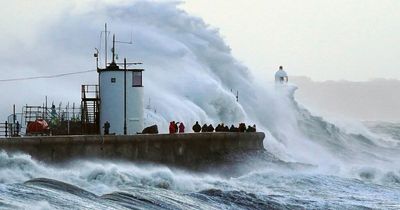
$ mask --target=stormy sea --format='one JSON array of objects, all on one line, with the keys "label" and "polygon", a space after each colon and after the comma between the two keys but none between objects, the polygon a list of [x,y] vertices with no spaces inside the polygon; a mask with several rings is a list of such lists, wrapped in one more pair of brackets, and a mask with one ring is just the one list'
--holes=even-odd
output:
[{"label": "stormy sea", "polygon": [[[139,163],[97,160],[75,160],[62,165],[51,165],[37,161],[25,154],[10,154],[4,151],[0,151],[0,209],[199,209],[400,209],[400,124],[383,122],[353,123],[326,120],[296,101],[296,87],[293,83],[283,87],[277,87],[266,79],[255,78],[251,70],[233,57],[230,47],[226,44],[216,28],[205,23],[201,18],[192,16],[183,11],[176,2],[135,1],[122,5],[97,7],[103,11],[83,10],[62,13],[69,18],[65,21],[56,20],[47,28],[42,28],[38,43],[46,39],[46,55],[50,56],[54,46],[58,46],[59,64],[82,66],[87,60],[76,57],[85,45],[91,47],[99,42],[92,36],[98,36],[105,19],[112,25],[111,29],[119,34],[134,34],[134,47],[120,46],[119,53],[144,61],[144,77],[145,95],[149,102],[146,108],[146,125],[158,124],[161,132],[167,132],[168,122],[174,120],[190,125],[194,122],[236,124],[240,122],[257,125],[259,131],[265,132],[264,151],[248,154],[237,154],[227,158],[226,163],[221,166],[194,171],[149,163]],[[79,87],[81,80],[97,81],[94,74],[68,82]],[[41,72],[51,71],[32,55],[29,64],[37,64]],[[72,39],[68,31],[79,31],[79,39]],[[68,56],[74,58],[77,64],[68,61]],[[239,91],[239,102],[236,102],[236,91]]]}]

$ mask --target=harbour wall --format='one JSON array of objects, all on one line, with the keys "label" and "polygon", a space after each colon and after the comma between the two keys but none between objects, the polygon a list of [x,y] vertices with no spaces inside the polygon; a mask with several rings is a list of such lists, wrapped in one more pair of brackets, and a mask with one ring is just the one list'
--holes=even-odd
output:
[{"label": "harbour wall", "polygon": [[152,162],[182,166],[193,166],[200,162],[209,161],[222,158],[222,156],[232,153],[264,150],[263,145],[263,141],[265,134],[261,132],[247,133],[225,132],[217,133],[198,133],[176,134],[152,134],[130,135],[104,135],[58,136],[32,136],[0,139],[0,149],[9,153],[18,152],[29,154],[35,159],[46,162],[54,163],[64,162],[79,159],[96,159],[119,160]]}]

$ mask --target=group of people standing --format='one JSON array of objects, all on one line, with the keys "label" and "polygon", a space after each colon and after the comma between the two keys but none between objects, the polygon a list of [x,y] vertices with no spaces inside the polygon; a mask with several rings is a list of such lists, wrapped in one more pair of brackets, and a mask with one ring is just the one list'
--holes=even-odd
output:
[{"label": "group of people standing", "polygon": [[178,133],[184,133],[185,131],[185,127],[183,123],[184,122],[178,122],[172,121],[171,123],[170,121],[169,129],[169,133],[172,134],[180,132]]},{"label": "group of people standing", "polygon": [[[251,126],[249,125],[246,127],[245,123],[240,123],[238,127],[235,127],[233,124],[229,127],[225,125],[224,124],[224,123],[219,124],[214,128],[212,124],[206,125],[208,124],[204,124],[202,127],[197,120],[196,122],[192,128],[195,133],[204,132],[252,132],[256,132],[256,125]],[[181,133],[185,133],[185,126],[183,122],[179,122],[171,121],[169,127],[169,132],[170,134]]]},{"label": "group of people standing", "polygon": [[192,128],[195,133],[202,132],[245,132],[256,132],[256,125],[251,126],[249,125],[246,129],[246,127],[245,123],[240,123],[238,127],[236,127],[233,125],[231,125],[231,127],[224,125],[224,123],[219,124],[214,128],[212,124],[209,125],[205,124],[202,126],[201,127],[197,120],[195,124]]}]

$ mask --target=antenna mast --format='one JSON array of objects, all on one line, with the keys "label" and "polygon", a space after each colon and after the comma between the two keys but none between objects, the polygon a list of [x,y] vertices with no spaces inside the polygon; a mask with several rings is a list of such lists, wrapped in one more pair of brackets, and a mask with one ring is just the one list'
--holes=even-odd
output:
[{"label": "antenna mast", "polygon": [[107,68],[107,34],[108,36],[107,31],[107,23],[105,23],[105,68]]},{"label": "antenna mast", "polygon": [[113,40],[112,55],[112,63],[115,63],[115,34],[113,34]]}]

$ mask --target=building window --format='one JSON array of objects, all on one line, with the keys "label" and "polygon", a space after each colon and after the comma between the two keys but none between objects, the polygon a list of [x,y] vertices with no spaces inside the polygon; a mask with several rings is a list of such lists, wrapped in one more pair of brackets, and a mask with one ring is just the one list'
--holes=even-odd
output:
[{"label": "building window", "polygon": [[142,85],[142,72],[133,72],[132,86],[135,87],[141,87]]},{"label": "building window", "polygon": [[116,78],[111,78],[111,83],[116,83]]}]

